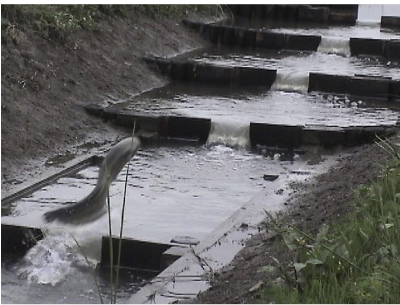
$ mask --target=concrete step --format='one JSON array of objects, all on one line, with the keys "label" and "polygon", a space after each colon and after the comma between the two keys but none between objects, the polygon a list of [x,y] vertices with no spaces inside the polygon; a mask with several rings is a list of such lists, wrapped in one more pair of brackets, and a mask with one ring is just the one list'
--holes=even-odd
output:
[{"label": "concrete step", "polygon": [[[199,22],[193,22],[184,18],[183,24],[199,32],[204,37],[213,43],[218,45],[237,46],[255,49],[295,50],[300,51],[317,51],[322,38],[320,35],[306,35],[286,33],[278,33],[262,29],[255,29],[229,25],[217,24],[207,24]],[[393,60],[400,60],[400,39],[384,39],[362,38],[350,38],[350,50],[352,56],[364,55],[373,56],[378,56]]]}]

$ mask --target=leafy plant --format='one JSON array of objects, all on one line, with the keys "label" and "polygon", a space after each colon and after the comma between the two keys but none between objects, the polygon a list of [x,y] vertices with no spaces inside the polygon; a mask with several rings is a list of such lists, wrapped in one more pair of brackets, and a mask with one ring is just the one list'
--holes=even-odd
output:
[{"label": "leafy plant", "polygon": [[383,167],[383,171],[376,183],[368,187],[362,187],[356,193],[354,202],[355,212],[349,215],[344,221],[338,222],[330,226],[322,226],[315,237],[303,232],[292,226],[283,224],[268,214],[272,227],[278,234],[280,242],[289,254],[290,259],[288,264],[273,257],[274,266],[264,266],[261,271],[274,272],[279,271],[280,277],[286,282],[286,287],[269,287],[264,294],[273,293],[275,299],[285,303],[291,302],[314,303],[400,303],[400,257],[399,253],[400,245],[400,237],[398,233],[400,226],[400,156],[397,145],[392,143],[387,140],[379,139],[379,145],[392,156],[392,160]]}]

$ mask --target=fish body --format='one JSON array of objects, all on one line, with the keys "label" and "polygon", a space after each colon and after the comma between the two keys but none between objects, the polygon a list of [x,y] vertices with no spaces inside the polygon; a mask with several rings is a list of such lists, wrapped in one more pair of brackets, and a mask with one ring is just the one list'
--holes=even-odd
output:
[{"label": "fish body", "polygon": [[99,218],[106,213],[106,201],[110,184],[115,180],[122,169],[132,158],[136,153],[140,146],[140,140],[136,137],[130,137],[121,141],[109,150],[101,165],[96,185],[90,194],[78,202],[69,206],[60,208],[52,211],[46,212],[43,216],[45,221],[49,223],[57,220],[62,223],[77,225],[79,225],[91,222]]}]

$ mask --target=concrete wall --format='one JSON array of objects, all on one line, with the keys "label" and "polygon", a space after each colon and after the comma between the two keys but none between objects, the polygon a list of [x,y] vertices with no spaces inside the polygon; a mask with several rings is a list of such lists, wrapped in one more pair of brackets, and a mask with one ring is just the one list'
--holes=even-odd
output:
[{"label": "concrete wall", "polygon": [[[317,51],[319,45],[321,41],[321,36],[317,35],[303,35],[283,33],[274,33],[267,30],[259,30],[229,25],[213,24],[205,24],[198,22],[194,22],[187,20],[183,20],[183,24],[198,31],[201,35],[215,44],[220,45],[248,47],[247,48],[265,49],[309,51]],[[396,39],[383,39],[361,38],[350,38],[350,48],[352,56],[363,55],[378,56],[390,59],[400,59],[400,40]]]},{"label": "concrete wall", "polygon": [[301,22],[325,24],[331,24],[354,25],[357,19],[358,5],[228,5],[233,14],[233,15],[251,19],[276,20],[282,20],[292,22],[301,23]]}]

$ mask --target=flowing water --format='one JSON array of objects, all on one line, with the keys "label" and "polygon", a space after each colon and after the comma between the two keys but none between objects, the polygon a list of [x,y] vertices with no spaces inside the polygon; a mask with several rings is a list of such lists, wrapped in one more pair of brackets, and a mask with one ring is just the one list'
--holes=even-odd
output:
[{"label": "flowing water", "polygon": [[393,125],[398,119],[398,112],[389,109],[383,105],[377,108],[368,108],[368,101],[361,99],[352,100],[347,97],[339,97],[327,94],[323,95],[319,94],[312,95],[300,93],[306,90],[308,79],[300,76],[298,81],[290,81],[298,76],[294,74],[288,79],[279,80],[273,86],[274,91],[261,88],[253,89],[244,89],[207,86],[207,90],[202,86],[177,83],[147,93],[135,98],[131,101],[120,105],[124,110],[142,113],[184,115],[188,116],[210,118],[213,123],[243,125],[248,126],[250,122],[295,125],[319,125],[344,127],[362,125],[366,126],[379,124],[386,125]]},{"label": "flowing water", "polygon": [[[239,147],[248,144],[248,130],[241,128],[231,132],[226,128],[216,125],[207,146],[153,146],[143,147],[131,162],[128,177],[128,188],[125,211],[124,236],[154,242],[168,243],[176,236],[188,236],[202,240],[233,213],[256,196],[265,195],[265,208],[270,211],[280,210],[281,205],[268,197],[268,193],[273,193],[284,184],[284,179],[290,176],[297,179],[291,172],[301,170],[313,170],[312,166],[307,166],[298,155],[295,162],[279,161],[279,155],[270,157],[262,154],[256,154]],[[29,286],[30,288],[12,299],[7,293],[6,301],[19,303],[29,299],[31,303],[44,302],[61,302],[65,300],[54,301],[55,296],[61,297],[69,295],[67,283],[82,275],[83,279],[83,286],[79,287],[77,297],[68,300],[74,302],[94,302],[98,299],[95,287],[84,284],[93,281],[88,271],[87,263],[75,241],[76,240],[89,260],[95,264],[100,258],[101,236],[108,236],[108,218],[104,217],[90,224],[79,227],[71,227],[56,224],[46,225],[41,218],[44,212],[65,203],[77,201],[91,191],[95,185],[98,172],[98,167],[88,167],[71,176],[60,178],[56,183],[49,185],[16,203],[12,215],[3,218],[2,222],[41,227],[50,233],[27,253],[23,261],[9,269],[5,268],[3,285]],[[116,235],[119,229],[125,179],[125,167],[110,188],[112,230]],[[141,286],[146,278],[134,274],[136,283],[119,289],[119,301],[123,300]],[[35,297],[31,295],[35,288],[48,285],[54,287],[54,294],[44,298],[41,293]],[[281,175],[282,183],[272,184],[263,179],[263,175],[271,173]],[[107,288],[107,281],[102,279],[102,294],[106,296]],[[230,141],[238,148],[233,148],[217,144]],[[75,283],[70,289],[77,289]]]},{"label": "flowing water", "polygon": [[[202,240],[220,224],[247,203],[256,198],[270,211],[281,210],[286,194],[280,195],[290,182],[303,181],[322,170],[317,166],[308,165],[302,156],[296,155],[293,161],[280,161],[280,154],[268,155],[263,151],[249,150],[249,122],[297,125],[351,126],[356,125],[391,125],[398,121],[398,113],[382,105],[370,109],[368,101],[327,94],[307,94],[309,71],[343,75],[368,74],[400,78],[400,68],[398,63],[381,59],[349,56],[349,37],[399,38],[399,34],[381,32],[376,21],[385,10],[361,4],[357,26],[351,27],[309,27],[285,26],[279,29],[270,24],[258,25],[276,31],[323,35],[322,42],[317,52],[253,51],[218,49],[197,56],[194,60],[219,65],[260,67],[278,69],[277,78],[271,89],[258,88],[242,89],[207,85],[175,83],[140,95],[120,105],[121,109],[144,114],[168,114],[210,118],[212,122],[211,131],[206,144],[201,146],[186,145],[174,146],[144,145],[129,165],[124,230],[124,237],[166,243],[176,236],[188,236]],[[47,232],[46,237],[30,250],[24,258],[16,263],[2,259],[2,303],[99,303],[99,297],[92,275],[93,267],[89,267],[86,258],[94,266],[100,259],[101,237],[108,235],[108,221],[106,216],[86,226],[74,227],[43,223],[42,216],[45,211],[79,200],[87,195],[97,183],[98,167],[88,167],[73,175],[67,176],[16,202],[11,215],[2,218],[2,223],[41,227]],[[119,233],[120,217],[123,200],[126,166],[110,188],[112,229],[115,235]],[[118,302],[125,301],[155,274],[135,271],[126,273],[118,290]],[[107,276],[100,276],[100,290],[105,301],[109,302],[109,284]],[[280,175],[276,181],[270,183],[262,178],[266,174]],[[397,6],[390,8],[390,12],[396,12]],[[293,174],[302,172],[306,175]]]},{"label": "flowing water", "polygon": [[235,50],[224,48],[220,48],[217,50],[212,50],[197,56],[194,61],[201,63],[209,63],[220,66],[240,66],[257,68],[276,69],[278,73],[303,75],[305,77],[311,72],[316,72],[329,74],[350,75],[358,74],[387,76],[398,79],[400,74],[400,63],[380,58],[343,56],[342,53],[348,53],[341,40],[332,39],[331,41],[322,44],[320,47],[323,51],[311,52],[305,52],[261,50],[251,51]]}]

